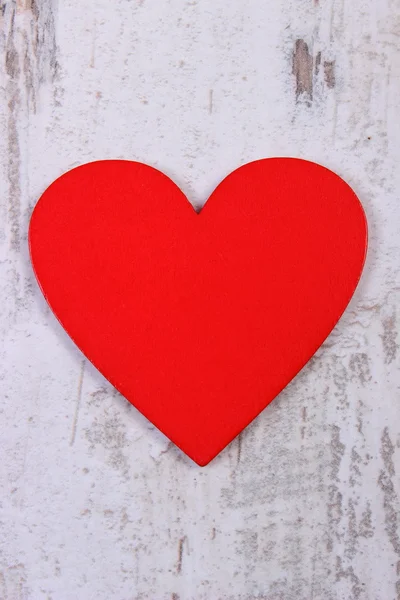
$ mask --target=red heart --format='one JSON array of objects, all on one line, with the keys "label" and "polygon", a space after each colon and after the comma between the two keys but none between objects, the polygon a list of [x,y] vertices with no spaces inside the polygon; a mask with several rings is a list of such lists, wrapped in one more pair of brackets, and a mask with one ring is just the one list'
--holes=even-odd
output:
[{"label": "red heart", "polygon": [[367,228],[363,208],[352,190],[335,174],[316,164],[296,159],[276,158],[251,162],[232,173],[219,185],[198,215],[176,185],[162,173],[144,164],[126,161],[99,161],[74,169],[55,181],[44,193],[33,212],[29,231],[32,263],[41,288],[52,310],[83,353],[102,373],[137,408],[200,466],[208,463],[273,400],[317,350],[341,316],[358,283],[366,253]]}]

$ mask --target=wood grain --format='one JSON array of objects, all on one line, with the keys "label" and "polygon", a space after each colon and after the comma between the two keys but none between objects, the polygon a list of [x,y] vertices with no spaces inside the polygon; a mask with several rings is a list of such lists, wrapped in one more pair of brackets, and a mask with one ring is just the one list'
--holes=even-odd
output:
[{"label": "wood grain", "polygon": [[[0,336],[0,451],[0,598],[7,600],[36,599],[295,600],[400,600],[400,535],[399,268],[400,110],[400,0],[286,0],[243,2],[169,0],[155,5],[149,1],[3,0],[0,4],[1,79],[0,84]],[[41,192],[59,175],[82,162],[103,158],[137,159],[162,169],[180,185],[195,206],[201,206],[217,183],[236,166],[257,158],[276,155],[309,158],[334,170],[351,184],[365,205],[370,227],[370,246],[366,271],[355,297],[339,325],[307,367],[243,434],[206,469],[197,468],[118,395],[80,355],[48,310],[36,286],[29,263],[26,235],[30,211]]]}]

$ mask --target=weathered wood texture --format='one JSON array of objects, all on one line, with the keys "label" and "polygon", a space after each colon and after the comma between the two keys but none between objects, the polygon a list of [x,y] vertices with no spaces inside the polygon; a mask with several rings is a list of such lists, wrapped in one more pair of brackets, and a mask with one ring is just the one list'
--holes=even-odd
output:
[{"label": "weathered wood texture", "polygon": [[[400,110],[400,0],[192,0],[112,0],[3,0],[0,4],[1,75],[0,98],[0,228],[0,398],[1,402],[0,599],[190,600],[400,600],[400,419],[398,329],[399,324]],[[273,155],[299,156],[320,162],[344,177],[358,193],[366,209],[370,227],[370,247],[366,271],[353,302],[327,342],[301,374],[229,448],[204,470],[193,465],[113,390],[82,357],[46,307],[32,275],[28,259],[27,224],[34,203],[46,186],[69,168],[93,159],[117,157],[141,160],[164,170],[198,206],[229,171],[250,160]]]}]

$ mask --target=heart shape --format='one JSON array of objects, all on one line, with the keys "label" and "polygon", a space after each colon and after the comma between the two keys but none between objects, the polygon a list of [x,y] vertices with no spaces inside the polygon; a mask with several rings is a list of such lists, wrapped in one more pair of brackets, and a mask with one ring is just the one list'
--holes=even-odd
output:
[{"label": "heart shape", "polygon": [[367,229],[363,208],[351,188],[334,173],[316,164],[297,159],[277,158],[254,161],[233,172],[219,185],[198,215],[180,190],[166,175],[141,163],[120,160],[89,163],[64,174],[47,189],[33,211],[29,234],[31,257],[36,276],[51,309],[82,352],[125,397],[200,466],[208,463],[273,400],[314,354],[339,320],[359,281],[366,255]]}]

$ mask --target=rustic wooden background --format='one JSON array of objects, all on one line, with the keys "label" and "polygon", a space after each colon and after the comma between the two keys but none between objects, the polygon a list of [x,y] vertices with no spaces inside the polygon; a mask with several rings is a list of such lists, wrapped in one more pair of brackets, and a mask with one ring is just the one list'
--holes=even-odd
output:
[{"label": "rustic wooden background", "polygon": [[[399,239],[400,221],[400,0],[52,0],[1,0],[0,5],[0,211],[0,422],[0,598],[6,600],[400,600],[400,416],[398,331],[400,318]],[[56,177],[80,163],[103,158],[137,159],[168,173],[199,206],[223,177],[244,162],[275,155],[309,158],[334,170],[350,183],[365,205],[370,227],[370,247],[365,274],[351,306],[327,342],[286,391],[206,469],[192,464],[124,400],[80,354],[48,310],[34,280],[28,258],[27,225],[35,200]]]}]

